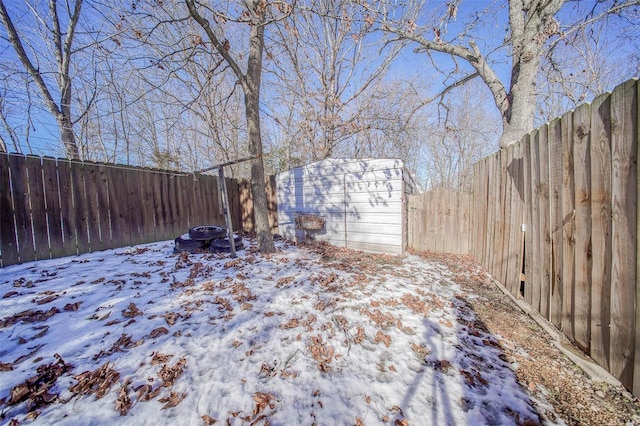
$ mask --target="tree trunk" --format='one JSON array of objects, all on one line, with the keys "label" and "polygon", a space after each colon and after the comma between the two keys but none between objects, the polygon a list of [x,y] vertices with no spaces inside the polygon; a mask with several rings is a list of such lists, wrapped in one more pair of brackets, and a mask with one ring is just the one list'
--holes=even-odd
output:
[{"label": "tree trunk", "polygon": [[251,26],[249,52],[247,72],[244,87],[245,105],[248,135],[248,142],[250,154],[259,157],[251,161],[252,196],[254,205],[254,218],[259,252],[274,252],[275,248],[268,217],[268,206],[263,158],[262,154],[263,150],[261,136],[259,107],[262,59],[264,44],[264,27],[260,24],[255,24]]},{"label": "tree trunk", "polygon": [[66,158],[75,160],[80,159],[80,156],[78,146],[76,142],[70,115],[63,113],[59,113],[56,117],[57,122],[60,130],[61,140],[63,145],[65,149]]},{"label": "tree trunk", "polygon": [[535,89],[536,77],[540,61],[540,55],[538,54],[532,59],[527,60],[530,56],[526,55],[522,55],[518,58],[514,58],[515,64],[512,69],[511,85],[508,98],[509,105],[506,111],[502,112],[503,132],[500,139],[500,148],[504,148],[512,144],[519,142],[524,136],[533,130],[536,102],[536,94]]}]

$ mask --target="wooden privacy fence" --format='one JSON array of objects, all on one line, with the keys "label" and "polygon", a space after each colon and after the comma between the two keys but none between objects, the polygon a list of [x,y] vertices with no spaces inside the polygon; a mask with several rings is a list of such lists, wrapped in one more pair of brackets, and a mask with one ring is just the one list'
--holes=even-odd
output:
[{"label": "wooden privacy fence", "polygon": [[612,93],[600,96],[591,103],[583,105],[531,133],[520,142],[476,164],[474,168],[474,194],[472,207],[471,254],[514,295],[521,297],[634,393],[640,396],[640,293],[638,283],[638,178],[637,161],[639,137],[638,101],[640,88],[636,79],[618,86]]},{"label": "wooden privacy fence", "polygon": [[425,193],[408,195],[408,244],[410,248],[420,251],[430,251],[442,253],[470,254],[470,220],[472,194],[442,189],[435,189]]},{"label": "wooden privacy fence", "polygon": [[[190,227],[205,224],[225,225],[224,217],[218,194],[217,178],[209,175],[197,175],[108,164],[83,162],[9,154],[1,154],[0,159],[0,266],[65,256],[138,244],[172,239],[186,232]],[[253,231],[253,216],[249,181],[226,179],[234,229]],[[270,206],[275,207],[275,189],[270,188]],[[277,221],[274,211],[269,216]]]}]

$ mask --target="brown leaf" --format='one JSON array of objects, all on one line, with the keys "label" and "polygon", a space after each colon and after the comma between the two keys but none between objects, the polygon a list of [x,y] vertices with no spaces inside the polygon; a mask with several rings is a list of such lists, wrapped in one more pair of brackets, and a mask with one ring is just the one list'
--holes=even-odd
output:
[{"label": "brown leaf", "polygon": [[0,372],[12,371],[13,369],[13,364],[11,363],[6,363],[0,362]]},{"label": "brown leaf", "polygon": [[409,426],[409,424],[408,420],[404,419],[401,420],[397,419],[396,418],[395,425],[396,426]]},{"label": "brown leaf", "polygon": [[205,425],[209,426],[214,424],[218,422],[218,420],[213,418],[208,415],[204,414],[206,415],[201,416],[202,420],[203,420]]},{"label": "brown leaf", "polygon": [[290,329],[295,328],[299,326],[299,319],[293,318],[292,318],[285,324],[281,324],[279,327],[279,328],[284,329]]},{"label": "brown leaf", "polygon": [[275,404],[271,402],[274,398],[272,394],[266,393],[257,392],[253,394],[253,398],[257,405],[254,407],[253,414],[254,417],[266,408],[268,407],[272,409],[275,408]]},{"label": "brown leaf", "polygon": [[403,418],[404,416],[403,411],[400,407],[396,405],[396,406],[391,407],[389,410],[394,413],[398,412]]},{"label": "brown leaf", "polygon": [[387,348],[390,346],[391,340],[391,336],[386,334],[379,330],[378,331],[374,339],[374,343],[378,343],[380,342],[384,343]]},{"label": "brown leaf", "polygon": [[143,315],[142,311],[139,310],[136,305],[133,302],[129,304],[127,309],[122,310],[122,315],[125,317],[133,318],[137,316]]},{"label": "brown leaf", "polygon": [[356,416],[356,421],[355,426],[365,426],[365,424],[361,418],[357,417]]},{"label": "brown leaf", "polygon": [[121,416],[123,416],[127,414],[129,410],[132,405],[132,403],[128,395],[128,388],[132,380],[131,378],[128,378],[123,384],[120,390],[119,396],[116,400],[115,405],[116,410],[119,411]]},{"label": "brown leaf", "polygon": [[173,367],[169,367],[165,364],[162,368],[158,374],[158,376],[163,382],[163,386],[168,387],[173,385],[175,381],[182,373],[184,367],[186,363],[186,358],[180,358]]},{"label": "brown leaf", "polygon": [[41,305],[49,303],[55,300],[60,296],[56,294],[54,294],[42,298],[35,301],[36,304]]},{"label": "brown leaf", "polygon": [[152,355],[151,365],[156,365],[166,363],[173,355],[168,354],[156,353],[152,353],[153,357]]},{"label": "brown leaf", "polygon": [[120,374],[114,370],[110,363],[106,362],[94,371],[86,371],[73,377],[73,379],[78,381],[68,389],[73,393],[87,395],[94,393],[97,399],[101,399],[120,378]]},{"label": "brown leaf", "polygon": [[78,310],[80,305],[83,302],[75,302],[74,304],[70,303],[66,304],[63,308],[64,311],[76,311]]},{"label": "brown leaf", "polygon": [[152,330],[149,336],[151,339],[156,338],[162,335],[165,335],[169,333],[168,329],[164,327],[159,327],[153,330]]},{"label": "brown leaf", "polygon": [[165,314],[164,313],[163,317],[167,323],[167,324],[171,326],[175,324],[177,320],[180,316],[180,314],[172,312],[170,312]]},{"label": "brown leaf", "polygon": [[3,295],[3,299],[9,298],[19,294],[18,291],[9,291]]},{"label": "brown leaf", "polygon": [[174,407],[178,405],[187,395],[187,393],[181,393],[171,392],[169,397],[162,398],[157,401],[162,402],[166,404],[160,409],[165,409]]}]

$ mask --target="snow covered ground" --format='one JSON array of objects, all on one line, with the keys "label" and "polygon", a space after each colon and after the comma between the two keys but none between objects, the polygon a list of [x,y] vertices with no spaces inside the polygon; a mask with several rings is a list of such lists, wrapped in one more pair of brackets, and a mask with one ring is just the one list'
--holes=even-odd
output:
[{"label": "snow covered ground", "polygon": [[519,384],[500,347],[509,344],[508,340],[489,334],[466,302],[475,296],[463,293],[445,266],[415,257],[374,256],[334,249],[323,253],[280,241],[277,254],[263,255],[246,249],[234,260],[227,254],[172,254],[172,241],[0,268],[0,423],[41,424],[143,424],[200,425],[205,424],[338,425],[427,425],[538,424],[540,420],[527,393]]}]

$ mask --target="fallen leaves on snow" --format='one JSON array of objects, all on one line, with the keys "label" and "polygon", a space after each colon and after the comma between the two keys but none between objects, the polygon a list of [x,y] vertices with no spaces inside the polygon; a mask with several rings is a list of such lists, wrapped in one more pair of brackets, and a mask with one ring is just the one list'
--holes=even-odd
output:
[{"label": "fallen leaves on snow", "polygon": [[101,399],[118,380],[119,380],[120,374],[113,369],[113,365],[109,362],[106,362],[100,367],[93,371],[86,371],[73,377],[73,379],[78,382],[68,388],[72,393],[86,395],[95,394],[96,399]]}]

